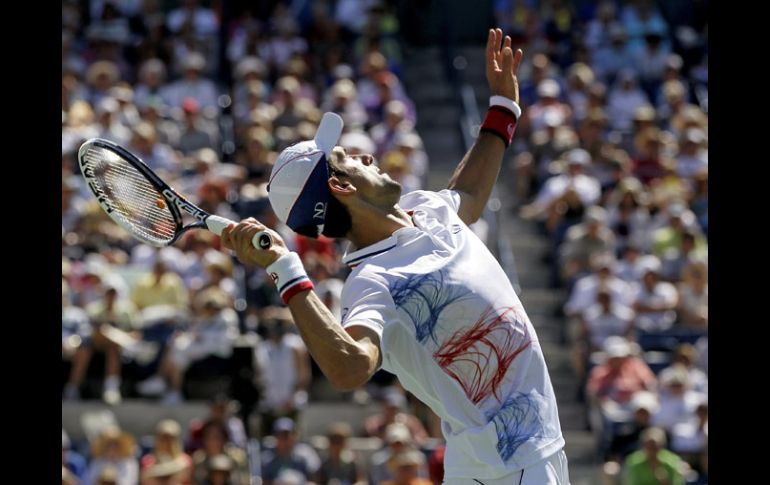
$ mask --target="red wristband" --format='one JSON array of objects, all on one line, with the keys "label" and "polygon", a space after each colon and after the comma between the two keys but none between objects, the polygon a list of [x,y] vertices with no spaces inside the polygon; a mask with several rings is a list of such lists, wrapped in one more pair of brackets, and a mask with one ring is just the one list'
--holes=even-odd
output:
[{"label": "red wristband", "polygon": [[288,289],[281,293],[281,297],[284,303],[288,305],[289,300],[296,294],[306,290],[310,290],[314,288],[314,286],[312,282],[308,280],[305,280],[297,284],[288,288]]},{"label": "red wristband", "polygon": [[515,129],[517,121],[514,113],[508,109],[498,105],[492,105],[489,109],[480,130],[482,132],[488,132],[499,136],[504,142],[506,147],[510,146]]}]

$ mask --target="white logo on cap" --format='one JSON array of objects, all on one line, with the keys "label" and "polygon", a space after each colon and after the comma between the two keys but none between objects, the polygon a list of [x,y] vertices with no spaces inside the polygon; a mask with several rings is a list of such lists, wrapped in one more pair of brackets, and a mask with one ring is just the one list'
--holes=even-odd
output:
[{"label": "white logo on cap", "polygon": [[315,213],[314,214],[314,218],[318,218],[323,220],[325,217],[326,208],[326,204],[322,202],[317,202],[314,208]]}]

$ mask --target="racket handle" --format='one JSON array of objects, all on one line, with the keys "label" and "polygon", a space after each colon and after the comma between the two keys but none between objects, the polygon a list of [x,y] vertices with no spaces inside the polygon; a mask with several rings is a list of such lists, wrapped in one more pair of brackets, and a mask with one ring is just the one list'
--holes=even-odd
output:
[{"label": "racket handle", "polygon": [[[232,224],[237,224],[233,221],[216,215],[210,215],[205,222],[209,230],[220,236],[225,228]],[[264,250],[270,248],[273,243],[273,238],[267,231],[261,231],[256,234],[252,240],[252,243],[255,248]]]},{"label": "racket handle", "polygon": [[273,243],[273,238],[267,231],[261,231],[256,234],[252,240],[252,244],[253,244],[255,248],[263,250],[269,249]]}]

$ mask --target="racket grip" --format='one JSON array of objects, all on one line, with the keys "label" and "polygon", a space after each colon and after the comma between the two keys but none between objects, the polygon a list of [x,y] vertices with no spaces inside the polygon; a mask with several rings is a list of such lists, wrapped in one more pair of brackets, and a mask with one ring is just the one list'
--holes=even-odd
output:
[{"label": "racket grip", "polygon": [[273,243],[273,238],[267,231],[261,231],[256,234],[252,240],[252,244],[253,244],[255,248],[263,250],[269,249]]},{"label": "racket grip", "polygon": [[217,235],[221,235],[225,228],[232,224],[236,224],[235,222],[225,218],[219,216],[211,215],[206,218],[205,222],[209,230]]},{"label": "racket grip", "polygon": [[[222,234],[223,230],[231,224],[237,224],[233,221],[216,215],[210,215],[205,222],[209,230],[218,235]],[[252,240],[252,243],[255,248],[263,250],[270,248],[273,243],[273,238],[267,231],[261,231],[256,234]]]}]

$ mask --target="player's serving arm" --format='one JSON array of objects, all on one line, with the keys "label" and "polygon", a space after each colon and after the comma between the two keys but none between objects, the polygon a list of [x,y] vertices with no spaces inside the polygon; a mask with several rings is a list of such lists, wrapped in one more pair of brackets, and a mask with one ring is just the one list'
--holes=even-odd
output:
[{"label": "player's serving arm", "polygon": [[[378,169],[371,155],[350,156],[336,144],[343,129],[341,117],[325,113],[314,139],[285,148],[274,165],[268,187],[270,202],[277,216],[297,233],[310,237],[346,237],[353,246],[342,259],[352,269],[342,291],[343,321],[338,322],[317,296],[297,254],[289,251],[279,235],[252,218],[227,228],[221,237],[224,246],[235,251],[242,262],[265,268],[273,278],[309,350],[328,379],[339,389],[350,390],[363,384],[381,367],[398,376],[401,385],[429,406],[442,420],[442,430],[446,441],[445,484],[568,484],[566,461],[554,393],[534,328],[500,265],[467,225],[479,219],[497,178],[505,149],[510,143],[520,114],[517,72],[523,53],[511,49],[511,39],[499,29],[490,30],[486,52],[486,72],[491,94],[490,107],[475,144],[459,164],[447,189],[438,192],[416,191],[402,196],[400,185]],[[256,250],[251,242],[255,234],[266,229],[275,241],[267,250]]]}]

